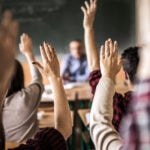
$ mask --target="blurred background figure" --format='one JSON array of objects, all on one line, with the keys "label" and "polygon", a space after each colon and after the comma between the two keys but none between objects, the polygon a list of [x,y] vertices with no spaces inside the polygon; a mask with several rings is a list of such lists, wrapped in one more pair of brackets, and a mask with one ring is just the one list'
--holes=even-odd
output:
[{"label": "blurred background figure", "polygon": [[69,44],[70,54],[66,55],[63,61],[61,73],[62,73],[62,76],[64,83],[75,82],[83,82],[87,81],[89,74],[87,63],[86,55],[85,55],[83,43],[78,39],[74,39],[76,40],[72,40]]}]

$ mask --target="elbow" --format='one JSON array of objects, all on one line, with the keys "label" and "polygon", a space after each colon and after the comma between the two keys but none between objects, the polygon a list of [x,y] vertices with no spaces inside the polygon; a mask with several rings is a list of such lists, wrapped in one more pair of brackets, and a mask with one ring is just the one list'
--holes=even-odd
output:
[{"label": "elbow", "polygon": [[72,133],[72,124],[71,123],[69,124],[68,122],[68,125],[62,126],[56,126],[56,128],[63,136],[66,141],[71,135]]},{"label": "elbow", "polygon": [[68,127],[64,135],[64,138],[67,140],[72,134],[72,126],[71,126],[69,127]]}]

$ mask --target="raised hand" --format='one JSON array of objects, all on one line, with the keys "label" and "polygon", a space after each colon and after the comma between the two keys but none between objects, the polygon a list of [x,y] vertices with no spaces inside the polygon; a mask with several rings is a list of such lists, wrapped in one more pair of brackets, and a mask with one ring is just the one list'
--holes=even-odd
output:
[{"label": "raised hand", "polygon": [[102,76],[103,76],[111,78],[114,82],[115,80],[115,78],[117,74],[120,70],[121,66],[121,60],[118,61],[118,46],[117,41],[113,42],[115,43],[113,44],[111,39],[110,39],[106,41],[105,42],[105,46],[102,45],[101,47],[100,56],[100,64]]},{"label": "raised hand", "polygon": [[44,44],[40,46],[40,50],[43,64],[42,65],[37,62],[34,62],[34,63],[43,75],[44,74],[48,79],[52,80],[50,79],[56,78],[60,78],[60,67],[58,59],[54,49],[50,44],[44,42]]},{"label": "raised hand", "polygon": [[12,13],[9,11],[5,11],[0,25],[0,73],[1,75],[0,80],[6,82],[11,79],[10,78],[13,70],[14,64],[14,60],[16,53],[16,47],[18,31],[18,22],[12,18]]},{"label": "raised hand", "polygon": [[[0,84],[1,82],[0,89],[0,106],[3,106],[2,105],[2,101],[8,88],[9,82],[11,79],[14,69],[14,62],[16,51],[16,46],[18,30],[18,22],[12,19],[12,13],[9,11],[5,11],[2,20],[0,24]],[[0,145],[1,149],[5,149],[4,131],[3,130],[2,119],[0,116]],[[2,114],[2,108],[0,107],[0,114]]]},{"label": "raised hand", "polygon": [[66,96],[63,86],[62,81],[60,75],[60,67],[58,59],[54,49],[50,44],[44,42],[44,44],[40,46],[40,50],[42,59],[42,65],[37,62],[32,63],[35,65],[36,65],[40,72],[46,76],[51,84],[53,96],[54,96],[54,125],[55,127],[64,137],[66,139],[71,135],[72,129],[72,124],[70,111]]},{"label": "raised hand", "polygon": [[33,46],[31,38],[28,36],[28,34],[23,33],[20,37],[20,42],[19,46],[21,53],[23,53],[25,55],[33,55]]},{"label": "raised hand", "polygon": [[81,7],[81,11],[82,10],[84,14],[83,27],[86,28],[92,28],[93,27],[94,19],[95,19],[96,7],[97,5],[96,4],[97,0],[90,0],[90,5],[86,0],[85,3],[85,7],[83,6]]}]

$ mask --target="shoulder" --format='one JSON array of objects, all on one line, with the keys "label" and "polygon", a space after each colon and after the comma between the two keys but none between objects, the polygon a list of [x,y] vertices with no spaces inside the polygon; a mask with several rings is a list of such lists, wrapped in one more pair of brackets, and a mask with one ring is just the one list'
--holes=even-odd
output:
[{"label": "shoulder", "polygon": [[[48,149],[47,148],[46,146],[49,145],[51,148],[51,150],[58,149],[58,150],[60,149],[65,150],[67,149],[66,142],[63,136],[59,131],[54,128],[47,127],[42,129],[35,135],[34,139],[32,139],[33,142],[34,140],[38,141],[36,140],[40,141],[40,147],[44,147],[44,150]],[[31,141],[31,140],[29,140],[28,139],[27,144],[33,143],[29,141]]]},{"label": "shoulder", "polygon": [[71,54],[67,54],[64,56],[64,60],[67,60],[65,61],[70,60],[73,58]]}]

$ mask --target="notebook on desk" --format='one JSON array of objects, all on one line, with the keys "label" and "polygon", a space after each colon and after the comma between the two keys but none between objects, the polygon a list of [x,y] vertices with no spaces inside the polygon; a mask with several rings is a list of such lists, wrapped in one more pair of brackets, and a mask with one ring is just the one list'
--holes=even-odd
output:
[{"label": "notebook on desk", "polygon": [[65,90],[70,89],[78,87],[81,87],[85,85],[85,82],[71,82],[73,83],[68,83],[64,85],[64,89],[67,89]]}]

